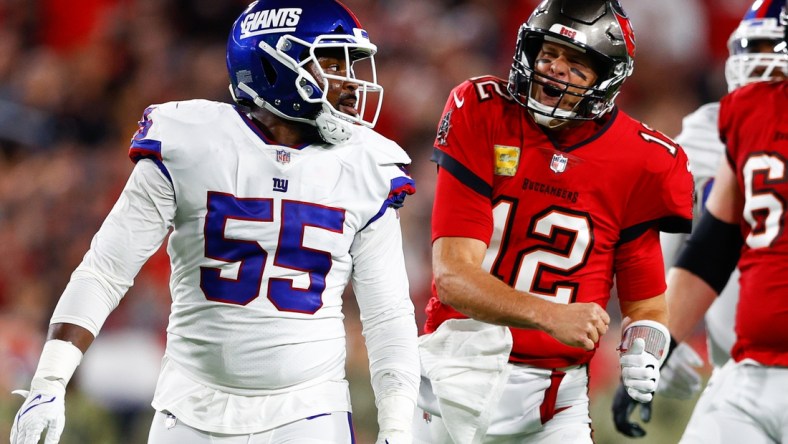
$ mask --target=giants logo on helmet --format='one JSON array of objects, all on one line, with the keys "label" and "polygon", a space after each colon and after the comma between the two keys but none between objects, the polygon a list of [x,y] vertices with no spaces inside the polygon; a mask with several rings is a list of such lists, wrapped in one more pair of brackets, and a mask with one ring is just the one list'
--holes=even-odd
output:
[{"label": "giants logo on helmet", "polygon": [[240,38],[242,39],[259,35],[277,32],[287,32],[294,31],[300,20],[302,11],[302,8],[282,8],[276,9],[258,11],[247,15],[243,20],[241,24],[241,33]]}]

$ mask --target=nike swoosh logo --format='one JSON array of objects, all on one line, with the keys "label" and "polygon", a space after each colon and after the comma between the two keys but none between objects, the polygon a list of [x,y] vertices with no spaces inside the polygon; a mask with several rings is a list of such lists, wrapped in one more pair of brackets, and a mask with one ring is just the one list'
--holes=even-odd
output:
[{"label": "nike swoosh logo", "polygon": [[463,105],[465,100],[464,97],[461,101],[456,92],[454,92],[453,95],[454,100],[456,107],[457,108],[461,108]]},{"label": "nike swoosh logo", "polygon": [[42,395],[39,394],[34,398],[31,400],[31,404],[23,411],[18,415],[19,418],[34,408],[44,404],[47,404],[52,402],[57,398],[53,396],[51,399],[47,400],[42,400],[42,401],[35,404],[33,404],[34,402],[42,399]]}]

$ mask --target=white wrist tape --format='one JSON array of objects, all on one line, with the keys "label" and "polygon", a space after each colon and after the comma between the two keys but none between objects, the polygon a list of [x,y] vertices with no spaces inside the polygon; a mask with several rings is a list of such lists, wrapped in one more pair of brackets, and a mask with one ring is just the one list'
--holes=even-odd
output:
[{"label": "white wrist tape", "polygon": [[82,358],[83,354],[79,349],[70,342],[59,340],[50,340],[45,343],[38,365],[31,384],[31,390],[43,390],[56,391],[63,394],[67,385],[74,373]]},{"label": "white wrist tape", "polygon": [[666,326],[658,322],[649,320],[640,320],[632,323],[626,328],[622,335],[622,340],[619,349],[620,354],[626,354],[635,339],[642,338],[645,343],[645,351],[658,359],[661,366],[668,354],[670,343],[670,333]]},{"label": "white wrist tape", "polygon": [[378,413],[378,423],[380,431],[395,431],[410,432],[412,425],[415,404],[414,400],[402,395],[390,395],[383,398],[377,403]]}]

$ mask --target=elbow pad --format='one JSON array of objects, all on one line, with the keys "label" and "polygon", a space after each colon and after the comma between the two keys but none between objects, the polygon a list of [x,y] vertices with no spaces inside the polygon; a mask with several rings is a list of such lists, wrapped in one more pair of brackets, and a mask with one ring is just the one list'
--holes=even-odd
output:
[{"label": "elbow pad", "polygon": [[742,237],[739,225],[723,222],[707,211],[704,211],[699,223],[693,230],[684,247],[680,253],[674,266],[688,270],[702,279],[719,294],[726,285],[731,273],[736,268],[744,241]]}]

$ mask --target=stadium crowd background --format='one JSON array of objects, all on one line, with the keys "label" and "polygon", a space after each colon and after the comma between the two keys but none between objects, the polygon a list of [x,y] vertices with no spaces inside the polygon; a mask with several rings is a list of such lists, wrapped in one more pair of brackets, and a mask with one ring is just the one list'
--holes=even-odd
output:
[{"label": "stadium crowd background", "polygon": [[[247,1],[231,0],[0,0],[0,435],[7,438],[13,415],[23,399],[10,395],[11,390],[26,387],[36,365],[51,312],[70,275],[89,246],[90,240],[121,190],[132,166],[125,153],[142,111],[151,103],[198,98],[230,101],[224,57],[226,37],[232,23]],[[402,144],[414,161],[411,170],[418,189],[401,210],[412,293],[420,325],[430,286],[430,216],[435,165],[429,161],[436,126],[450,89],[468,77],[485,74],[507,77],[518,28],[536,4],[537,0],[347,0],[379,48],[378,73],[386,92],[378,131]],[[149,402],[158,370],[169,309],[168,260],[163,248],[149,261],[83,361],[66,396],[67,425],[61,443],[145,443],[152,413]],[[723,74],[727,38],[750,3],[746,0],[621,0],[634,26],[638,45],[634,74],[626,83],[617,104],[632,115],[672,137],[679,133],[682,117],[702,103],[720,98],[726,90]],[[349,368],[358,443],[371,443],[376,431],[374,406],[355,304],[349,291],[346,308]],[[613,430],[609,402],[619,379],[615,343],[619,328],[612,326],[592,366],[591,394],[596,443],[602,444],[628,442]],[[695,402],[672,402],[658,396],[646,443],[675,443]],[[693,344],[706,354],[700,328]]]}]

